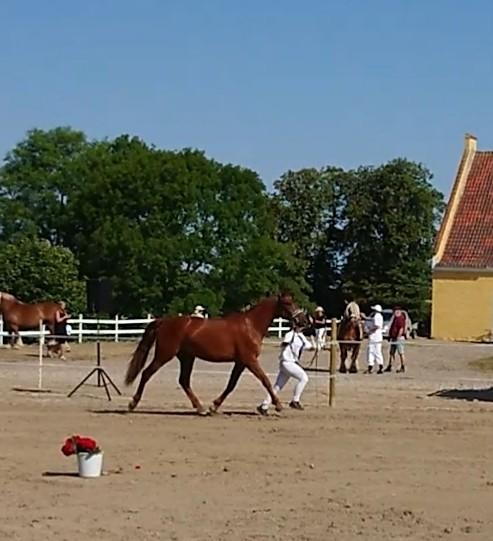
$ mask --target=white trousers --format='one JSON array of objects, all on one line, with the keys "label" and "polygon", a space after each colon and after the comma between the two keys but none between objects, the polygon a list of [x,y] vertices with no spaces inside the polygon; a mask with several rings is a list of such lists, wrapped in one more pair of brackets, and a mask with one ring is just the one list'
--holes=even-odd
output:
[{"label": "white trousers", "polygon": [[375,343],[370,341],[368,344],[368,366],[373,367],[376,361],[379,366],[383,366],[384,362],[382,352],[382,342]]},{"label": "white trousers", "polygon": [[[293,401],[298,402],[300,401],[301,395],[308,381],[308,376],[301,366],[294,362],[282,361],[280,364],[279,371],[273,389],[276,394],[281,391],[288,381],[292,377],[298,380],[294,389]],[[272,402],[271,397],[268,395],[262,403],[262,407],[267,408]]]}]

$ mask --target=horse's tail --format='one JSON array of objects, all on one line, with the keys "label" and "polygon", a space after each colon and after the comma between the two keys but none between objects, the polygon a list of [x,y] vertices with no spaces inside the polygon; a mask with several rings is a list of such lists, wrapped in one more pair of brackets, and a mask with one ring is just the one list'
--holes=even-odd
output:
[{"label": "horse's tail", "polygon": [[156,339],[156,331],[160,320],[154,320],[146,327],[144,334],[137,347],[128,366],[125,378],[125,384],[129,385],[133,382],[144,367],[150,350]]}]

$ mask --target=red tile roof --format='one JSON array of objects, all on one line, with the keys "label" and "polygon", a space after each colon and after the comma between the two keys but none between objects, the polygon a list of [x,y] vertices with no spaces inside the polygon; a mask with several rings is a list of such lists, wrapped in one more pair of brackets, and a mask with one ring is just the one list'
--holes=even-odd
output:
[{"label": "red tile roof", "polygon": [[493,152],[477,151],[475,155],[457,210],[445,248],[444,253],[438,265],[440,267],[480,268],[493,268]]}]

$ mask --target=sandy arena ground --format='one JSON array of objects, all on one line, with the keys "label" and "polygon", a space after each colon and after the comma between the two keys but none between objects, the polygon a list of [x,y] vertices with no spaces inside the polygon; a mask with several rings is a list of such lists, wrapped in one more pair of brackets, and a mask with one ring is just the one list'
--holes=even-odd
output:
[{"label": "sandy arena ground", "polygon": [[[197,418],[176,382],[177,360],[162,369],[151,381],[136,413],[125,413],[131,390],[122,386],[125,367],[135,343],[103,344],[104,365],[125,394],[108,402],[103,390],[93,385],[84,386],[72,399],[65,396],[94,364],[94,344],[75,345],[67,362],[46,361],[43,384],[51,393],[36,394],[13,389],[37,387],[37,348],[25,346],[22,351],[0,350],[0,539],[25,541],[48,540],[235,540],[414,540],[493,540],[493,373],[479,372],[468,365],[469,360],[493,355],[493,346],[453,345],[416,340],[407,347],[409,365],[407,374],[338,376],[335,408],[327,408],[327,378],[313,372],[304,397],[305,412],[288,410],[262,418],[252,413],[264,394],[260,384],[247,373],[224,407],[224,414],[208,418]],[[77,478],[75,457],[65,458],[59,450],[65,438],[74,433],[93,436],[105,450],[105,476],[92,480]],[[193,378],[194,388],[206,404],[224,388],[231,365],[213,365],[199,361]],[[276,348],[266,345],[262,359],[269,373],[276,372]],[[292,384],[281,395],[285,402],[289,401]],[[440,390],[444,396],[430,396]]]}]

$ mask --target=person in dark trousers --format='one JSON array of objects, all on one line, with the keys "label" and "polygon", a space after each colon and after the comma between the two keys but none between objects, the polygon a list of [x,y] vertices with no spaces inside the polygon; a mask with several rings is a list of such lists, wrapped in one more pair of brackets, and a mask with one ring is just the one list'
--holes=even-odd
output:
[{"label": "person in dark trousers", "polygon": [[404,342],[406,338],[406,333],[407,319],[405,313],[402,311],[400,306],[396,306],[395,305],[389,330],[390,350],[388,367],[387,365],[385,372],[392,372],[392,364],[395,359],[396,353],[398,353],[400,360],[400,367],[396,372],[405,372]]},{"label": "person in dark trousers", "polygon": [[62,301],[59,303],[60,309],[56,311],[55,318],[55,341],[56,343],[55,350],[61,360],[65,360],[65,356],[68,332],[67,334],[67,323],[71,315],[66,312],[66,303]]}]

